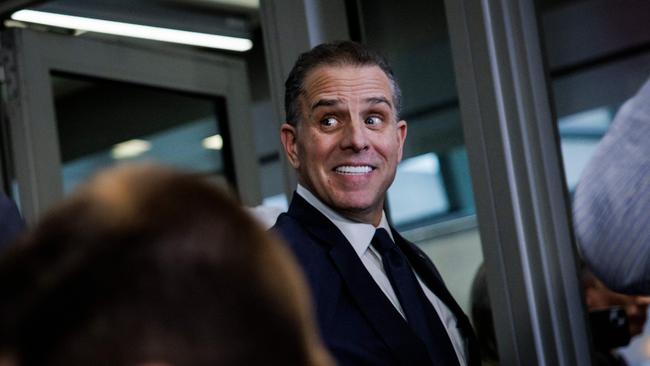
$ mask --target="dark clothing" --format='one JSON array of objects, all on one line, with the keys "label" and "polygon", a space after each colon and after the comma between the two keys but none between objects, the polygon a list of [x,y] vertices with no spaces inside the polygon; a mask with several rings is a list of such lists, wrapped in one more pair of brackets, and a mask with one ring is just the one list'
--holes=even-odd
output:
[{"label": "dark clothing", "polygon": [[[426,346],[414,332],[377,285],[346,238],[331,221],[298,194],[294,194],[289,211],[279,217],[274,229],[282,235],[302,266],[310,285],[316,308],[316,313],[322,336],[328,348],[340,365],[431,365]],[[421,250],[392,230],[393,237],[421,279],[446,305],[456,315],[459,332],[464,338],[468,365],[480,365],[480,358],[476,340],[467,317],[450,295],[433,263]]]},{"label": "dark clothing", "polygon": [[25,224],[14,202],[9,198],[1,194],[0,195],[0,249],[4,249],[9,244],[24,230]]}]

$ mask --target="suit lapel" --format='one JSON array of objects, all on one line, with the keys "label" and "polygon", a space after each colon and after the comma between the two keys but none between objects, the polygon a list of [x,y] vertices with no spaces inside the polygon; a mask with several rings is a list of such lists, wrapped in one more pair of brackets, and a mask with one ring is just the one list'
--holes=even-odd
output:
[{"label": "suit lapel", "polygon": [[307,231],[325,245],[329,246],[329,255],[351,297],[361,312],[379,336],[400,360],[401,364],[407,365],[428,363],[428,355],[424,345],[408,326],[406,322],[397,311],[375,282],[346,238],[331,221],[297,194],[294,195],[288,214],[300,222]]}]

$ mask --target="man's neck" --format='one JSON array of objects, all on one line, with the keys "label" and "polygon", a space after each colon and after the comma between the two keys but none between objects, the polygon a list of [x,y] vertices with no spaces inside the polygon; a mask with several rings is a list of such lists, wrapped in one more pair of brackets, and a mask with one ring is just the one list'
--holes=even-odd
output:
[{"label": "man's neck", "polygon": [[390,237],[394,240],[391,230],[385,215],[382,210],[380,219],[377,225],[355,221],[348,218],[335,211],[326,205],[307,189],[303,186],[299,184],[297,190],[297,194],[301,196],[305,201],[316,209],[338,228],[341,232],[352,245],[360,256],[366,250],[371,239],[374,234],[376,228],[383,228],[388,232]]}]

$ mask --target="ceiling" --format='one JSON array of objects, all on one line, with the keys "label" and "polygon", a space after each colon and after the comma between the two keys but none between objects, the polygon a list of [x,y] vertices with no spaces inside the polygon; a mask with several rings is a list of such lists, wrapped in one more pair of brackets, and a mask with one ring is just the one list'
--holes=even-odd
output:
[{"label": "ceiling", "polygon": [[259,0],[69,0],[27,1],[13,0],[0,6],[0,11],[16,10],[26,4],[32,4],[29,9],[93,18],[192,31],[197,32],[247,38],[252,38],[252,33],[259,25]]}]

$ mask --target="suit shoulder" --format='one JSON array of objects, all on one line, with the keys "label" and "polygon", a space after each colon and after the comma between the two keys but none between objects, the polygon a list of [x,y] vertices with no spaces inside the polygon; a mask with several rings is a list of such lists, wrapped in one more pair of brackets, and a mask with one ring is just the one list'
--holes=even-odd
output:
[{"label": "suit shoulder", "polygon": [[294,241],[291,239],[298,235],[307,235],[304,229],[301,225],[297,220],[286,213],[282,213],[277,219],[275,224],[270,230],[280,235],[285,241],[289,242]]},{"label": "suit shoulder", "polygon": [[317,242],[316,238],[313,237],[297,219],[283,212],[278,218],[275,225],[270,229],[279,235],[294,253],[303,259],[312,255],[320,251],[316,248],[322,247]]},{"label": "suit shoulder", "polygon": [[[317,296],[322,285],[320,279],[325,278],[332,278],[333,274],[329,272],[332,270],[329,258],[327,247],[321,244],[318,239],[312,236],[297,219],[287,214],[283,214],[278,217],[275,225],[270,229],[280,236],[289,249],[303,268],[312,288],[314,296]],[[327,272],[327,276],[322,274]]]}]

